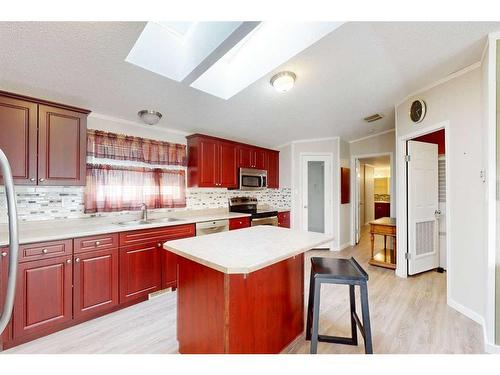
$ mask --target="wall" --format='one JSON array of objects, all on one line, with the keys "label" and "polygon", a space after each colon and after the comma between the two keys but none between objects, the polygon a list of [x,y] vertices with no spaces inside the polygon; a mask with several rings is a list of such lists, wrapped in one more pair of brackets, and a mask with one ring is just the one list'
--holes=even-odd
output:
[{"label": "wall", "polygon": [[329,228],[327,226],[326,230],[334,235],[334,240],[332,245],[334,249],[339,249],[339,207],[340,198],[339,179],[340,175],[339,156],[339,141],[337,137],[330,139],[291,142],[291,166],[290,173],[291,177],[292,203],[292,215],[291,222],[292,228],[301,229],[302,196],[301,175],[301,153],[324,153],[332,155],[332,177],[331,186],[333,187],[330,195],[331,203],[333,211],[331,220],[332,224]]},{"label": "wall", "polygon": [[[481,70],[476,67],[465,72],[405,100],[396,107],[396,137],[409,137],[420,129],[431,128],[442,122],[448,122],[447,136],[449,140],[446,160],[449,164],[450,172],[448,176],[449,191],[447,202],[452,215],[447,218],[450,226],[449,233],[452,257],[448,261],[448,298],[451,305],[477,320],[484,315],[485,297],[486,241],[487,236],[485,206],[486,185],[481,181],[480,172],[485,166],[484,154],[485,142],[485,134],[482,130],[481,85]],[[427,104],[427,115],[420,124],[413,124],[408,117],[408,109],[412,101],[417,97],[423,99]],[[398,243],[400,247],[397,273],[402,276],[406,275],[406,264],[404,260],[406,234],[403,222],[398,221]],[[403,144],[398,144],[397,171],[399,179],[404,175]],[[406,211],[404,199],[398,201],[398,216]],[[404,181],[398,181],[398,195],[404,192]]]},{"label": "wall", "polygon": [[[84,213],[84,187],[62,187],[58,186],[38,187],[16,186],[18,213],[20,221],[30,221],[89,217],[94,215],[88,215]],[[96,114],[91,114],[88,119],[88,128],[177,143],[186,144],[185,134],[181,132],[174,132],[158,127],[152,127]],[[194,189],[188,188],[186,194],[186,209],[203,209],[228,207],[228,198],[241,195],[242,191],[222,189]],[[291,205],[291,193],[289,176],[284,175],[285,184],[283,188],[252,192],[246,192],[243,194],[257,197],[260,203],[287,210]],[[3,186],[0,186],[0,223],[7,223],[7,210]],[[119,213],[104,213],[99,216],[112,216],[126,214],[125,210]],[[290,151],[284,151],[284,159],[290,161]],[[169,208],[159,211],[174,211]],[[280,154],[280,168],[282,162]]]},{"label": "wall", "polygon": [[359,213],[360,216],[359,221],[362,226],[366,221],[365,218],[365,166],[364,164],[360,164],[360,169],[359,174],[360,172],[359,187],[360,190],[359,195],[359,204],[360,202],[359,208],[360,212]]},{"label": "wall", "polygon": [[292,157],[291,144],[277,148],[280,152],[279,159],[279,169],[280,187],[287,188],[291,188],[292,184],[291,179]]}]

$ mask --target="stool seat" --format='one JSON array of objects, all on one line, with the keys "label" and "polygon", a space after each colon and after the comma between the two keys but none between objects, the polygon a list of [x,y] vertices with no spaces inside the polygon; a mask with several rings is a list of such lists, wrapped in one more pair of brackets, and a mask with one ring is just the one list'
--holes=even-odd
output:
[{"label": "stool seat", "polygon": [[317,257],[311,257],[311,274],[315,277],[338,279],[349,281],[368,281],[368,275],[361,267],[354,258],[348,259],[341,259]]}]

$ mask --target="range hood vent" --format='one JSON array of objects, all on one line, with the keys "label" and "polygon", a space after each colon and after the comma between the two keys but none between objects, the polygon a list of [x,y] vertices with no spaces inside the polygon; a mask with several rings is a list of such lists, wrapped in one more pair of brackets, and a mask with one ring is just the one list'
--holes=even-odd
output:
[{"label": "range hood vent", "polygon": [[383,115],[377,113],[370,116],[364,118],[364,122],[365,121],[369,123],[374,122],[383,118]]}]

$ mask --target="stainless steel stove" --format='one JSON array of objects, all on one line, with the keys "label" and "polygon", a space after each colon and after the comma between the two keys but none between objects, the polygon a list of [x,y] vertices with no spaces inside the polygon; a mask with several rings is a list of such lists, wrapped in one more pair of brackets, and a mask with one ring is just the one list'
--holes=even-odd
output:
[{"label": "stainless steel stove", "polygon": [[260,209],[257,208],[258,204],[257,198],[249,197],[235,197],[229,199],[229,212],[247,213],[251,214],[251,226],[261,225],[265,225],[278,226],[278,211],[274,210],[270,210]]}]

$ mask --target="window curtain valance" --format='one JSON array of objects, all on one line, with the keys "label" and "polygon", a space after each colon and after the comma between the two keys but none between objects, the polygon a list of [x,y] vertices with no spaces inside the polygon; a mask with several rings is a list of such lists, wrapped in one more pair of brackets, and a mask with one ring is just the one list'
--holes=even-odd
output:
[{"label": "window curtain valance", "polygon": [[87,156],[98,158],[135,161],[158,165],[183,166],[187,166],[186,151],[186,145],[153,140],[90,129],[87,132]]},{"label": "window curtain valance", "polygon": [[87,164],[85,198],[85,213],[91,213],[139,210],[143,202],[150,208],[180,208],[186,206],[185,187],[185,170],[168,170],[156,168],[128,167],[109,165]]}]

